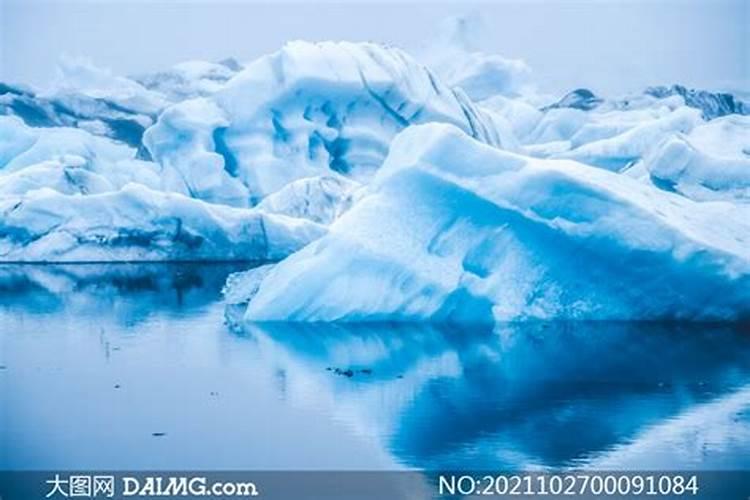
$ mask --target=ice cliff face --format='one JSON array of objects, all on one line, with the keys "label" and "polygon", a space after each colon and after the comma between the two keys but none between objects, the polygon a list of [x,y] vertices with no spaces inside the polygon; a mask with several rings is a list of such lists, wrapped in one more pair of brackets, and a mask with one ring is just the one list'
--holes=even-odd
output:
[{"label": "ice cliff face", "polygon": [[365,196],[331,226],[329,234],[279,264],[264,277],[250,301],[245,315],[248,320],[347,321],[491,321],[527,319],[736,319],[750,316],[750,210],[727,203],[700,204],[621,175],[569,161],[530,159],[481,144],[454,127],[436,124],[409,128],[395,139],[388,158]]}]

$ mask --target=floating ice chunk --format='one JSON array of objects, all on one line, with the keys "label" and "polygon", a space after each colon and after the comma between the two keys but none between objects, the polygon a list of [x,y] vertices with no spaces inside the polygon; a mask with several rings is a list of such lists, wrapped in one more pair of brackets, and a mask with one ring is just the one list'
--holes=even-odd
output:
[{"label": "floating ice chunk", "polygon": [[311,222],[278,215],[269,215],[256,210],[242,209],[213,205],[178,194],[154,191],[138,184],[129,184],[119,191],[87,196],[61,194],[46,188],[30,192],[21,197],[0,197],[0,261],[51,262],[99,261],[224,260],[274,260],[282,258],[325,233],[325,227]]},{"label": "floating ice chunk", "polygon": [[[165,190],[174,191],[207,201],[241,207],[248,206],[250,197],[248,189],[236,178],[237,170],[233,156],[223,148],[222,136],[229,123],[223,110],[212,101],[204,98],[196,98],[179,103],[165,110],[160,116],[157,123],[145,132],[143,142],[153,158],[162,166],[162,181]],[[217,151],[225,152],[224,156]]]},{"label": "floating ice chunk", "polygon": [[360,184],[338,175],[327,175],[294,181],[263,199],[256,207],[268,213],[282,214],[288,216],[310,220],[322,224],[329,224],[348,208],[351,202],[354,191],[359,188]]},{"label": "floating ice chunk", "polygon": [[90,163],[84,158],[73,155],[64,155],[55,159],[32,165],[5,175],[0,175],[0,196],[19,196],[41,188],[49,188],[63,194],[95,194],[118,190],[128,183],[136,182],[157,190],[161,182],[153,163],[136,160],[122,160],[107,164],[101,170],[100,165]]},{"label": "floating ice chunk", "polygon": [[701,319],[737,319],[750,317],[750,220],[749,207],[725,203],[698,203],[621,175],[569,161],[531,159],[480,144],[452,126],[433,124],[408,128],[394,140],[388,159],[365,195],[330,227],[329,234],[286,259],[270,271],[247,306],[247,320],[336,321],[417,321],[482,322],[535,318],[558,319]]},{"label": "floating ice chunk", "polygon": [[368,43],[292,42],[277,52],[257,60],[231,80],[214,97],[225,112],[230,123],[223,137],[224,143],[236,160],[238,178],[250,189],[255,202],[296,179],[319,176],[334,171],[359,180],[367,180],[382,163],[394,135],[409,125],[435,121],[452,123],[480,141],[495,145],[505,145],[490,118],[473,104],[463,92],[451,90],[440,82],[429,70],[398,49]]},{"label": "floating ice chunk", "polygon": [[116,190],[114,186],[104,177],[85,169],[85,160],[80,157],[72,156],[56,161],[52,160],[33,165],[5,176],[0,177],[0,196],[22,195],[28,192],[47,187],[64,194],[80,194],[99,193]]},{"label": "floating ice chunk", "polygon": [[141,156],[145,154],[141,147],[141,140],[144,129],[153,123],[155,117],[126,109],[104,99],[94,98],[80,94],[67,94],[44,97],[29,91],[20,92],[6,86],[7,91],[3,94],[3,85],[0,83],[0,115],[17,116],[26,124],[33,127],[77,127],[96,135],[105,136],[136,148]]},{"label": "floating ice chunk", "polygon": [[32,128],[25,125],[19,118],[0,116],[0,130],[3,138],[0,143],[0,170],[7,171],[14,171],[59,156],[67,154],[104,162],[110,162],[123,159],[131,159],[135,157],[135,150],[125,145],[116,143],[105,138],[97,137],[83,130],[65,127],[43,128]]},{"label": "floating ice chunk", "polygon": [[554,108],[547,111],[536,123],[533,129],[524,138],[523,142],[534,144],[566,140],[570,140],[591,118],[586,111],[573,108]]}]

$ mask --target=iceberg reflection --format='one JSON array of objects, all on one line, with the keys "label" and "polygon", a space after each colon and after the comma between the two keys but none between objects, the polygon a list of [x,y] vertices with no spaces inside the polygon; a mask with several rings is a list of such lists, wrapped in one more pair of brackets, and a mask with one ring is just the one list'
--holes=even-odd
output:
[{"label": "iceberg reflection", "polygon": [[[750,463],[748,446],[750,431],[750,337],[741,328],[722,325],[581,322],[508,324],[478,331],[430,325],[348,325],[245,323],[237,332],[256,341],[263,354],[283,375],[285,396],[306,405],[328,401],[335,416],[376,439],[407,467],[434,469],[564,468],[572,467],[733,468]],[[700,432],[707,421],[711,431]]]}]

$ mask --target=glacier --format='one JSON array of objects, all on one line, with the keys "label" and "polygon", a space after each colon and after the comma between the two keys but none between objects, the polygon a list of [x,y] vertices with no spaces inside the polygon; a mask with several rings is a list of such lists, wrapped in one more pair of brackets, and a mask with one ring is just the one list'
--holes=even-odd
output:
[{"label": "glacier", "polygon": [[390,154],[365,194],[329,228],[328,234],[275,266],[265,275],[250,298],[244,318],[251,321],[387,321],[490,322],[528,319],[687,320],[737,320],[750,316],[750,209],[723,202],[699,203],[622,175],[571,161],[534,159],[484,145],[456,128],[442,123],[409,127],[393,141]]}]

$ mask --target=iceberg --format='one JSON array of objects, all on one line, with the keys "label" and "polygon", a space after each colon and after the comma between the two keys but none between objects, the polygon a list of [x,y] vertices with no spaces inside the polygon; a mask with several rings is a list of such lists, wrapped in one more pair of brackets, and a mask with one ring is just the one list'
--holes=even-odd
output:
[{"label": "iceberg", "polygon": [[597,108],[603,101],[603,99],[595,95],[590,89],[581,88],[570,92],[557,102],[542,109],[544,110],[562,108],[571,108],[587,111]]},{"label": "iceberg", "polygon": [[[45,91],[0,83],[0,203],[7,217],[2,223],[0,261],[281,259],[323,235],[324,239],[260,277],[235,281],[250,287],[248,311],[261,317],[365,319],[552,317],[661,317],[671,300],[689,318],[694,297],[680,301],[672,288],[653,291],[660,299],[650,311],[631,293],[603,287],[589,274],[591,292],[581,298],[569,288],[577,286],[561,254],[541,250],[543,241],[556,241],[563,253],[581,245],[603,263],[606,251],[635,267],[620,274],[619,287],[649,266],[674,272],[682,267],[731,291],[706,317],[732,316],[745,258],[730,247],[745,242],[749,186],[746,105],[734,96],[667,87],[617,99],[605,99],[582,87],[557,100],[536,94],[525,63],[482,52],[470,39],[477,31],[472,19],[452,19],[447,38],[425,55],[427,67],[398,48],[369,43],[295,41],[250,63],[190,61],[141,76],[121,77],[81,59],[63,59],[57,81]],[[331,305],[313,310],[326,297],[322,293],[299,310],[281,300],[269,309],[261,303],[273,294],[269,283],[294,265],[314,291],[314,272],[327,273]],[[583,224],[576,213],[604,205],[613,216],[602,224]],[[363,306],[367,293],[336,288],[377,285],[389,299]],[[547,193],[549,214],[541,218],[520,196]],[[690,258],[635,245],[636,234],[644,241],[667,241]],[[706,236],[705,225],[729,212],[719,240]],[[356,263],[384,276],[360,282],[347,266]],[[324,272],[329,246],[339,248],[344,256]],[[674,205],[698,219],[675,224]],[[502,292],[504,286],[516,279],[518,293]],[[303,263],[318,261],[308,273]],[[585,199],[580,208],[568,200]],[[474,186],[485,175],[487,186]],[[482,218],[493,212],[494,224]]]},{"label": "iceberg", "polygon": [[26,125],[33,127],[66,127],[77,128],[124,143],[137,149],[140,158],[149,159],[141,144],[143,132],[155,121],[156,117],[168,103],[165,98],[142,87],[136,82],[123,77],[117,77],[88,63],[80,61],[64,60],[61,64],[58,80],[49,91],[41,92],[16,86],[0,84],[0,115],[19,117]]},{"label": "iceberg", "polygon": [[34,190],[21,197],[3,196],[0,200],[0,262],[102,262],[106,261],[279,260],[326,233],[325,227],[309,221],[264,213],[260,211],[213,205],[178,194],[155,191],[138,184],[128,184],[118,191],[85,196],[63,194],[48,188]]},{"label": "iceberg", "polygon": [[367,181],[386,158],[391,140],[399,132],[410,125],[431,122],[451,123],[482,142],[502,147],[507,141],[497,131],[491,118],[473,103],[462,91],[448,88],[428,69],[399,49],[368,43],[328,42],[313,43],[290,42],[279,51],[254,61],[212,96],[225,112],[229,123],[222,135],[223,145],[235,160],[237,178],[250,190],[253,204],[294,180],[336,172],[360,181]]},{"label": "iceberg", "polygon": [[247,321],[384,321],[487,322],[536,319],[681,320],[733,320],[750,318],[750,210],[745,206],[722,202],[699,203],[625,176],[571,161],[537,159],[499,150],[475,140],[457,128],[443,123],[410,127],[394,139],[388,158],[360,199],[330,226],[328,234],[271,268],[251,296],[244,316]]}]

